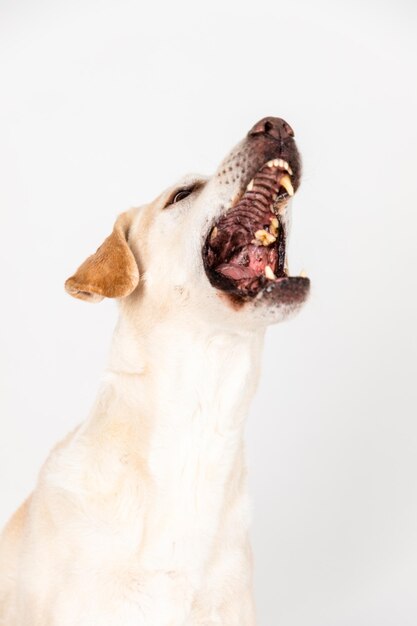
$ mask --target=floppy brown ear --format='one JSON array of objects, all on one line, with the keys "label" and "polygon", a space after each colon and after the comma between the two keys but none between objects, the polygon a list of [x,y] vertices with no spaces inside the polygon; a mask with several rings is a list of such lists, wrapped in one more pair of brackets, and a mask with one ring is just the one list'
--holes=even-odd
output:
[{"label": "floppy brown ear", "polygon": [[116,221],[112,232],[94,254],[87,258],[77,270],[75,274],[68,279],[65,284],[66,291],[71,295],[77,298],[92,302],[100,302],[104,297],[119,298],[129,295],[138,285],[139,273],[135,258],[127,242],[127,238],[131,219],[128,212],[121,214]]}]

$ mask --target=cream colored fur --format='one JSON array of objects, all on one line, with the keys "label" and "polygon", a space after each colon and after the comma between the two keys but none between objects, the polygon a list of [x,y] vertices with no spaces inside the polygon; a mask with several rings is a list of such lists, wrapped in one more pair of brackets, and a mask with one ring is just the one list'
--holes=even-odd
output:
[{"label": "cream colored fur", "polygon": [[[117,235],[131,250],[140,272],[126,285],[128,296],[119,300],[121,316],[114,335],[110,359],[98,397],[89,418],[52,451],[41,471],[36,488],[4,530],[0,550],[0,625],[10,626],[254,626],[251,554],[248,538],[250,515],[246,485],[243,425],[257,382],[265,326],[289,315],[291,307],[236,306],[209,284],[202,265],[201,247],[209,225],[233,199],[239,185],[221,185],[221,166],[213,178],[187,177],[179,186],[197,182],[202,186],[183,202],[164,208],[176,187],[168,190],[152,203],[123,215],[123,234],[118,225]],[[77,275],[67,286],[73,295],[97,300],[103,297],[76,282]]]}]

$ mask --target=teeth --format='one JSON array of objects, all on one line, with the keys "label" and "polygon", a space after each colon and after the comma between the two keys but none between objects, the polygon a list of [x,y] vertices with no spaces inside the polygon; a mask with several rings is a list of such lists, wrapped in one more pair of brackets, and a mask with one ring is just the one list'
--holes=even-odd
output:
[{"label": "teeth", "polygon": [[255,232],[255,240],[259,241],[263,246],[267,246],[276,241],[276,237],[270,233],[269,233],[265,230],[262,229]]},{"label": "teeth", "polygon": [[283,186],[286,190],[289,196],[293,196],[294,194],[294,190],[289,176],[288,175],[284,175],[280,180],[280,186]]},{"label": "teeth", "polygon": [[274,236],[276,237],[278,233],[279,223],[277,218],[276,217],[272,217],[270,221],[271,222],[270,229],[270,233]]},{"label": "teeth", "polygon": [[210,238],[210,242],[213,242],[216,238],[218,234],[218,228],[215,226],[212,231]]},{"label": "teeth", "polygon": [[248,184],[246,189],[248,190],[246,191],[251,191],[253,188],[254,183],[253,179],[252,179],[249,184]]},{"label": "teeth", "polygon": [[276,276],[273,271],[269,265],[268,264],[265,268],[264,272],[267,279],[268,278],[270,280],[275,280],[276,278]]},{"label": "teeth", "polygon": [[289,165],[288,162],[283,160],[284,159],[279,159],[279,164],[278,162],[279,167],[283,168],[284,169],[291,175],[293,174],[292,170]]},{"label": "teeth", "polygon": [[306,278],[307,276],[307,272],[305,270],[301,270],[301,272],[299,274],[300,277]]},{"label": "teeth", "polygon": [[268,161],[266,165],[270,168],[275,167],[279,167],[286,170],[292,176],[293,172],[287,161],[284,160],[280,158],[279,159],[275,159]]}]

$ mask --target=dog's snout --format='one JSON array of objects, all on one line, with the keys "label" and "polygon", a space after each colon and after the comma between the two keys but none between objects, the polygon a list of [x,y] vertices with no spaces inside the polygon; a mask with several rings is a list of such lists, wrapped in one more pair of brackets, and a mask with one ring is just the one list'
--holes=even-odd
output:
[{"label": "dog's snout", "polygon": [[248,136],[262,135],[268,135],[280,141],[283,141],[288,138],[294,136],[294,132],[290,125],[284,120],[280,118],[270,117],[266,117],[257,122],[248,133]]}]

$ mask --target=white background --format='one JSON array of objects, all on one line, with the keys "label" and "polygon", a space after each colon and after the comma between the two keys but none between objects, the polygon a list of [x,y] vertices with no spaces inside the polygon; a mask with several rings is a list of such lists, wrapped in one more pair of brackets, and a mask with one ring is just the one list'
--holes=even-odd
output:
[{"label": "white background", "polygon": [[63,281],[109,232],[117,212],[151,199],[186,171],[212,172],[224,155],[261,116],[278,114],[291,123],[304,158],[304,181],[295,203],[289,266],[294,274],[306,267],[314,288],[310,303],[295,320],[268,330],[260,388],[249,417],[247,437],[254,513],[253,531],[259,623],[265,626],[413,626],[417,623],[416,298],[417,177],[416,3],[410,1],[343,1],[199,2],[55,1],[1,1],[0,6],[1,407],[0,440],[0,524],[33,487],[37,471],[53,443],[85,417],[96,393],[117,311],[112,301],[93,306],[72,299],[63,292]]}]

